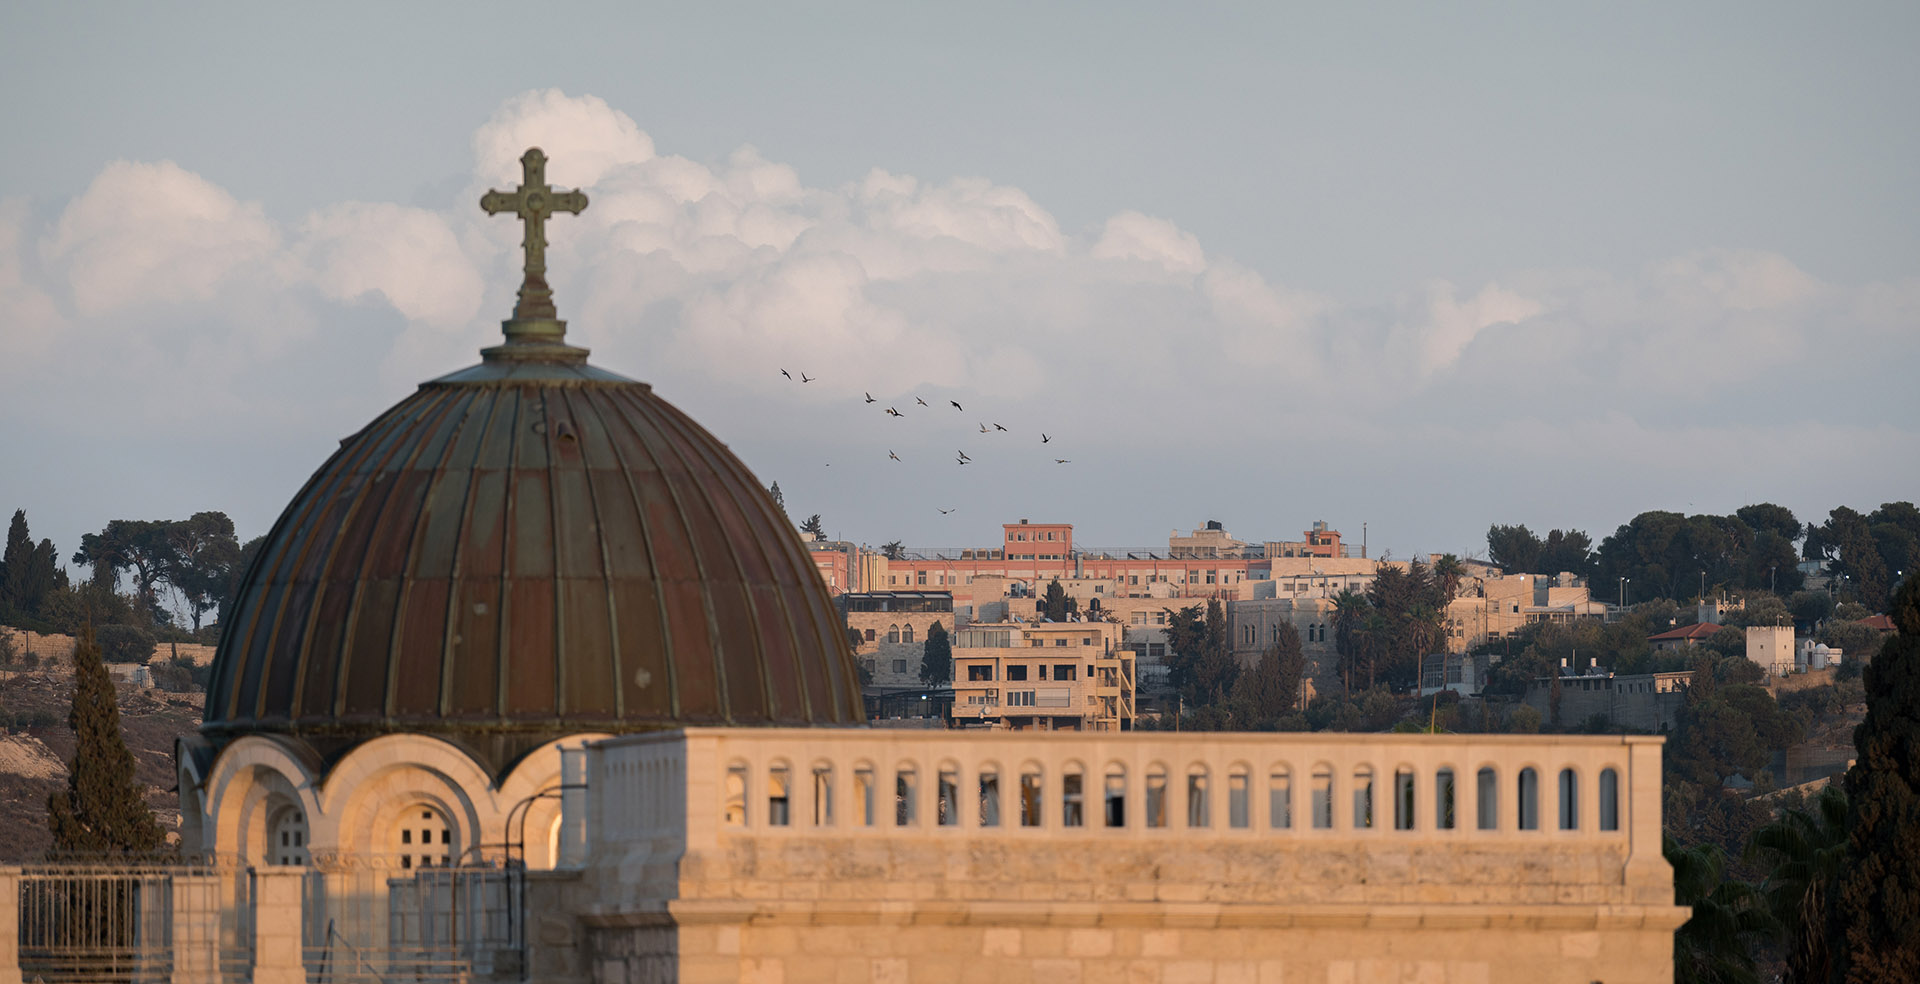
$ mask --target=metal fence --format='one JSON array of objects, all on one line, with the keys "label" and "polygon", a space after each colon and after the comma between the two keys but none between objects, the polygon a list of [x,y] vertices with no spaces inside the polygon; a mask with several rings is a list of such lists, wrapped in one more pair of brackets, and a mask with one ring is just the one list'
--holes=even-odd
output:
[{"label": "metal fence", "polygon": [[100,861],[40,864],[22,867],[19,884],[19,962],[22,979],[57,984],[191,980],[248,982],[253,961],[252,875],[246,866],[215,863],[137,864]]},{"label": "metal fence", "polygon": [[518,978],[524,945],[523,902],[524,883],[519,866],[480,862],[444,867],[404,868],[382,856],[356,856],[321,865],[307,874],[304,892],[303,945],[309,981],[318,984],[422,984],[496,977]]}]

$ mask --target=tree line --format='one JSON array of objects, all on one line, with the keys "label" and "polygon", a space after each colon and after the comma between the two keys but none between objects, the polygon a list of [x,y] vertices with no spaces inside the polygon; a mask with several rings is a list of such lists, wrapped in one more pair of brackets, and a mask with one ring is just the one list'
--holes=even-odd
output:
[{"label": "tree line", "polygon": [[1507,572],[1549,575],[1567,572],[1586,578],[1599,598],[1613,585],[1625,597],[1688,600],[1720,590],[1762,590],[1788,596],[1804,587],[1800,561],[1819,561],[1836,577],[1840,597],[1880,610],[1901,572],[1912,572],[1920,561],[1920,511],[1909,501],[1886,502],[1867,514],[1846,506],[1834,507],[1823,522],[1801,522],[1789,508],[1768,502],[1744,506],[1729,515],[1685,514],[1657,509],[1640,513],[1595,546],[1586,531],[1552,529],[1542,536],[1521,525],[1491,525],[1487,535],[1489,562]]}]

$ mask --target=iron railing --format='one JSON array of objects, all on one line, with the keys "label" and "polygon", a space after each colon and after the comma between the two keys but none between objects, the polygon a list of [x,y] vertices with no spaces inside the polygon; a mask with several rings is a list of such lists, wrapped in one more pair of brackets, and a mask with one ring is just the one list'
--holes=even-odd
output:
[{"label": "iron railing", "polygon": [[250,980],[253,957],[253,887],[251,870],[243,865],[213,861],[152,863],[102,859],[24,865],[19,876],[18,956],[22,979],[57,984],[86,984],[181,980],[242,982]]}]

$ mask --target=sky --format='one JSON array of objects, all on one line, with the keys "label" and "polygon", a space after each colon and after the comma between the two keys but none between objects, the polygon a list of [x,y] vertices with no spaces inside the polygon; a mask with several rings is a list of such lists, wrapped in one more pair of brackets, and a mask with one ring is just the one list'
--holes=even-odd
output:
[{"label": "sky", "polygon": [[549,223],[551,278],[562,317],[599,366],[653,383],[838,538],[934,547],[991,544],[1012,520],[1071,521],[1082,545],[1147,547],[1215,518],[1243,540],[1289,539],[1320,519],[1380,552],[1481,554],[1493,522],[1606,533],[1648,508],[1718,513],[1773,500],[1803,517],[1920,495],[1920,67],[1920,8],[1910,4],[1211,5],[1055,4],[681,4],[136,5],[78,3],[0,8],[0,315],[0,500],[66,554],[109,520],[227,511],[244,539],[261,533],[333,447],[423,381],[473,363],[511,310],[519,224],[478,210],[480,193],[517,184],[520,152],[541,145],[554,184],[585,189],[593,204]]}]

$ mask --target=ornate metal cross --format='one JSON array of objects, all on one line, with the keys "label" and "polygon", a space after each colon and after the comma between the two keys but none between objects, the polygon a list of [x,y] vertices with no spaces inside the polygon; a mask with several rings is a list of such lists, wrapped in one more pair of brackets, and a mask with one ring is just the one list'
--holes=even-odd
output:
[{"label": "ornate metal cross", "polygon": [[490,191],[481,198],[480,205],[489,214],[512,212],[523,221],[524,275],[513,320],[524,322],[554,320],[558,317],[546,279],[544,221],[555,212],[579,213],[587,207],[588,197],[581,191],[559,191],[546,184],[544,170],[547,157],[535,146],[522,155],[523,177],[521,185],[512,192]]}]

